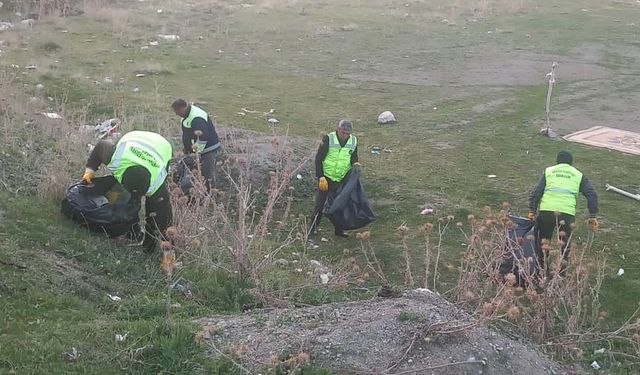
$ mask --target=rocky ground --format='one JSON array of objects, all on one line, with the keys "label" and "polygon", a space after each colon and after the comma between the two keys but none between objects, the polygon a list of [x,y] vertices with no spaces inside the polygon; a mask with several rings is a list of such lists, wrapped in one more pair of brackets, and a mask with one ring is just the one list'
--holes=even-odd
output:
[{"label": "rocky ground", "polygon": [[198,320],[202,328],[199,336],[209,344],[211,355],[215,357],[229,354],[240,358],[241,365],[257,373],[280,361],[303,357],[314,365],[340,373],[432,374],[554,374],[566,371],[528,343],[516,340],[476,324],[470,316],[427,289],[412,290],[398,298],[377,298],[370,300],[294,309],[257,310],[238,316],[217,316]]}]

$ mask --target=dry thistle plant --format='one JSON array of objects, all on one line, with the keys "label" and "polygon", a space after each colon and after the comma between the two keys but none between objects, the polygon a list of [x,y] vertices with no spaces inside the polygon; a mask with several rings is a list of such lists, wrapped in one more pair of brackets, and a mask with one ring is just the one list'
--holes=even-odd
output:
[{"label": "dry thistle plant", "polygon": [[[464,233],[468,244],[467,251],[463,254],[456,288],[451,291],[457,303],[473,311],[475,317],[484,324],[499,321],[513,323],[525,336],[533,338],[552,354],[576,356],[583,352],[581,347],[588,343],[602,342],[612,346],[617,342],[632,346],[635,357],[640,347],[632,337],[640,328],[637,310],[627,322],[612,332],[604,332],[602,328],[603,312],[599,300],[600,292],[606,269],[606,249],[592,250],[590,242],[582,244],[573,243],[571,255],[566,273],[561,272],[566,266],[563,261],[562,250],[564,244],[559,239],[560,234],[552,241],[543,241],[541,247],[545,262],[539,262],[534,258],[516,256],[524,253],[522,246],[525,240],[531,239],[518,238],[515,242],[509,240],[509,232],[515,225],[509,218],[507,204],[502,209],[496,212],[486,206],[483,219],[469,215],[470,233]],[[500,266],[506,258],[515,258],[513,270],[505,274],[500,274]],[[536,262],[536,267],[530,267],[532,262]]]}]

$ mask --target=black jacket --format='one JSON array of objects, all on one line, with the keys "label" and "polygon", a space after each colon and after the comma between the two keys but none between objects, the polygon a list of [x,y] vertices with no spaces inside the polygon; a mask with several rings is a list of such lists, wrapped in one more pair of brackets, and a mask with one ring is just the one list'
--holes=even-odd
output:
[{"label": "black jacket", "polygon": [[[185,154],[189,154],[194,152],[192,148],[192,143],[196,141],[198,137],[195,135],[195,131],[200,130],[202,133],[200,139],[207,142],[204,153],[218,149],[221,146],[219,137],[216,131],[211,115],[209,115],[207,120],[201,117],[194,118],[191,123],[191,128],[187,128],[182,125],[182,138]],[[191,104],[185,116],[186,119],[188,117],[191,109]]]}]

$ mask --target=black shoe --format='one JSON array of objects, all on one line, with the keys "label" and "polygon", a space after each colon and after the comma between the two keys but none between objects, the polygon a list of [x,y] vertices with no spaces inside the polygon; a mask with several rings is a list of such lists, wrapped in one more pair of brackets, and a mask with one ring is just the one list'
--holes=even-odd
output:
[{"label": "black shoe", "polygon": [[336,237],[347,238],[350,236],[343,230],[336,229],[334,233]]}]

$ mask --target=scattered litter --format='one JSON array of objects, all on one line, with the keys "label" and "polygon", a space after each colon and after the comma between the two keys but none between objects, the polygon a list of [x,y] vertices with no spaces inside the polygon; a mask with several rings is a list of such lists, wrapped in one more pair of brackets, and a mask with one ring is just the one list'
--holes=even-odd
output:
[{"label": "scattered litter", "polygon": [[624,275],[625,272],[623,268],[620,268],[617,273],[617,277],[618,275],[619,277],[623,275]]},{"label": "scattered litter", "polygon": [[437,107],[433,107],[433,110],[437,110],[438,108]]},{"label": "scattered litter", "polygon": [[296,177],[298,180],[302,180],[302,175],[301,174],[297,174]]},{"label": "scattered litter", "polygon": [[341,26],[340,30],[349,32],[358,30],[359,28],[360,27],[356,24],[354,23],[351,23]]},{"label": "scattered litter", "polygon": [[422,215],[429,215],[434,213],[434,209],[429,207],[424,209],[419,213]]},{"label": "scattered litter", "polygon": [[254,236],[250,234],[248,235],[247,236],[248,239],[252,239]]},{"label": "scattered litter", "polygon": [[392,153],[393,151],[393,150],[388,148],[384,148],[383,151],[385,153]]},{"label": "scattered litter", "polygon": [[62,30],[59,32],[64,33],[68,33],[68,30],[64,29],[66,30]]},{"label": "scattered litter", "polygon": [[112,301],[117,302],[121,301],[121,298],[119,296],[115,295],[107,294],[108,296]]},{"label": "scattered litter", "polygon": [[245,116],[247,114],[243,112],[237,112],[237,114],[241,116]]},{"label": "scattered litter", "polygon": [[277,52],[281,52],[281,50],[282,49],[278,48],[274,50]]},{"label": "scattered litter", "polygon": [[184,294],[187,298],[191,298],[193,297],[192,293],[187,286],[180,282],[185,282],[185,280],[181,277],[171,285],[172,290],[173,289],[174,289],[178,290]]},{"label": "scattered litter", "polygon": [[59,114],[54,112],[46,112],[41,114],[50,119],[60,119],[64,118]]},{"label": "scattered litter", "polygon": [[224,53],[224,51],[222,50],[218,50],[219,55],[220,54]]},{"label": "scattered litter", "polygon": [[44,90],[45,86],[42,84],[40,83],[36,85],[36,89],[42,91],[40,90]]},{"label": "scattered litter", "polygon": [[289,265],[289,261],[285,259],[281,258],[274,261],[273,264],[274,265],[282,267],[286,267]]},{"label": "scattered litter", "polygon": [[321,238],[321,242],[329,242],[329,240],[327,238],[323,237]]},{"label": "scattered litter", "polygon": [[135,94],[136,93],[140,91],[141,90],[137,87],[132,90]]},{"label": "scattered litter", "polygon": [[157,14],[159,14],[163,13],[163,9],[158,9],[157,12]]},{"label": "scattered litter", "polygon": [[599,370],[601,367],[596,360],[591,363],[591,367],[596,370]]},{"label": "scattered litter", "polygon": [[150,41],[149,44],[151,46],[158,46],[159,44],[159,42],[157,41]]},{"label": "scattered litter", "polygon": [[112,118],[107,120],[106,120],[99,124],[95,126],[96,136],[99,140],[100,139],[110,136],[116,136],[118,128],[121,123],[120,119],[116,118]]},{"label": "scattered litter", "polygon": [[141,77],[145,77],[145,74],[143,73],[140,73],[136,74],[136,77],[141,78]]},{"label": "scattered litter", "polygon": [[175,304],[171,304],[171,308],[178,309],[182,307],[183,306],[179,303],[173,303]]},{"label": "scattered litter", "polygon": [[312,247],[312,249],[318,249],[320,246],[316,244],[315,243]]},{"label": "scattered litter", "polygon": [[549,128],[544,128],[540,129],[540,135],[546,136],[550,138],[557,139],[559,138],[559,136],[553,129]]},{"label": "scattered litter", "polygon": [[605,348],[601,348],[599,349],[594,351],[594,354],[604,354],[606,350]]},{"label": "scattered litter", "polygon": [[204,40],[204,36],[198,36],[197,39],[200,40]]},{"label": "scattered litter", "polygon": [[372,154],[379,155],[381,154],[381,148],[377,146],[373,146],[371,152]]},{"label": "scattered litter", "polygon": [[24,67],[26,68],[24,69],[29,70],[37,70],[37,66],[34,64],[30,64]]},{"label": "scattered litter", "polygon": [[119,334],[116,334],[115,337],[116,342],[121,342],[125,341],[128,335],[128,333],[127,333],[123,335]]},{"label": "scattered litter", "polygon": [[158,34],[157,37],[166,41],[176,41],[180,39],[180,36],[172,34]]},{"label": "scattered litter", "polygon": [[323,274],[320,274],[320,279],[322,284],[327,284],[329,281],[329,275],[325,273],[321,273]]},{"label": "scattered litter", "polygon": [[80,352],[74,347],[71,348],[73,349],[69,352],[64,352],[63,354],[68,360],[75,361],[79,358],[80,354]]},{"label": "scattered litter", "polygon": [[267,122],[271,125],[277,125],[279,122],[280,121],[273,117],[269,118],[268,117]]},{"label": "scattered litter", "polygon": [[385,111],[381,113],[380,113],[377,120],[379,124],[395,123],[396,121],[395,117],[393,113],[389,111]]},{"label": "scattered litter", "polygon": [[135,61],[131,59],[128,59],[124,61],[127,63],[132,63]]},{"label": "scattered litter", "polygon": [[0,22],[0,32],[2,32],[10,29],[14,27],[14,25],[12,23],[8,22]]},{"label": "scattered litter", "polygon": [[142,45],[141,50],[144,50],[149,49],[149,46],[143,46]]},{"label": "scattered litter", "polygon": [[498,175],[491,174],[486,176],[489,178],[496,178],[497,176]]},{"label": "scattered litter", "polygon": [[20,23],[21,27],[31,28],[35,25],[36,21],[33,19],[27,19],[20,21]]},{"label": "scattered litter", "polygon": [[113,83],[113,82],[112,78],[108,77],[105,77],[103,80],[103,82],[108,84]]}]

